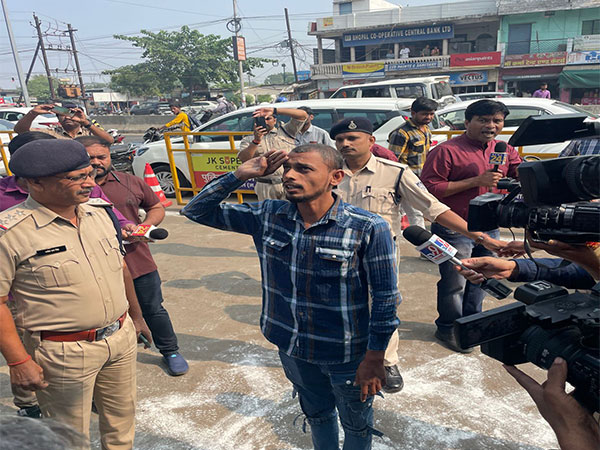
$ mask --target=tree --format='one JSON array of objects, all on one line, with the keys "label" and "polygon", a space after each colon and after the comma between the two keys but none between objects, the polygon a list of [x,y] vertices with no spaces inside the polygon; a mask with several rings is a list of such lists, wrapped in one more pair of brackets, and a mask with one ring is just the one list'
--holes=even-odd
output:
[{"label": "tree", "polygon": [[[46,75],[35,75],[29,79],[27,85],[27,89],[30,96],[35,97],[41,100],[51,99],[49,84]],[[55,89],[59,83],[57,79],[53,78]]]},{"label": "tree", "polygon": [[161,94],[161,81],[154,71],[149,63],[140,63],[140,64],[124,66],[117,69],[103,72],[103,73],[111,75],[110,88],[118,92],[127,93],[133,96],[155,96]]},{"label": "tree", "polygon": [[[123,83],[125,73],[131,75],[131,68],[146,70],[144,72],[161,92],[167,92],[176,87],[184,86],[192,95],[195,86],[206,86],[210,83],[223,82],[234,82],[238,79],[237,64],[232,55],[232,42],[230,38],[224,39],[212,34],[204,35],[196,30],[191,30],[188,26],[183,26],[180,31],[169,32],[164,30],[156,33],[141,29],[142,36],[133,36],[115,35],[116,39],[129,41],[134,46],[144,50],[142,57],[146,60],[143,67],[133,66],[124,71],[120,69],[115,70],[115,75],[121,75],[121,80],[117,79],[115,83]],[[249,58],[243,64],[245,72],[251,74],[251,70],[258,67],[263,67],[263,63],[270,61],[259,58]],[[128,84],[133,85],[131,78]],[[148,88],[154,84],[149,82]]]},{"label": "tree", "polygon": [[285,81],[284,83],[283,73],[278,73],[272,74],[266,77],[264,81],[264,85],[285,84],[291,84],[295,82],[295,78],[293,73],[287,72],[285,74]]}]

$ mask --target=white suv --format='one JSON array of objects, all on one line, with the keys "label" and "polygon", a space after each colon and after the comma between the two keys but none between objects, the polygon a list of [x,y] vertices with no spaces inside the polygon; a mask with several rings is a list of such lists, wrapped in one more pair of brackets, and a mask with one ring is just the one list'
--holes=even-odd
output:
[{"label": "white suv", "polygon": [[[388,146],[388,135],[395,129],[403,124],[414,99],[330,99],[294,101],[266,106],[278,106],[287,108],[310,107],[316,115],[312,124],[329,131],[333,124],[345,117],[366,117],[373,123],[376,142],[384,146]],[[151,165],[165,194],[170,197],[174,196],[174,187],[166,150],[165,141],[149,143],[137,149],[133,162],[133,172],[142,178],[146,162]],[[218,117],[195,129],[196,132],[252,131],[253,127],[252,113],[258,106],[238,110]],[[224,149],[229,147],[228,136],[203,136],[196,136],[191,147],[195,149]],[[173,152],[181,187],[189,187],[191,176],[184,152]],[[182,139],[171,138],[174,149],[184,148]],[[235,136],[236,150],[243,136]],[[440,124],[436,117],[431,128],[439,128]],[[287,118],[280,115],[280,119]]]}]

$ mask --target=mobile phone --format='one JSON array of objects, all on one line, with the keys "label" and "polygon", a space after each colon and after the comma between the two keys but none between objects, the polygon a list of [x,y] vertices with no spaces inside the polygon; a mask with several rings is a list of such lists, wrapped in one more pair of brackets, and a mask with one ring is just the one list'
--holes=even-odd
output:
[{"label": "mobile phone", "polygon": [[57,113],[55,114],[67,115],[71,114],[71,110],[68,108],[67,108],[60,106],[55,106],[52,108],[52,112]]},{"label": "mobile phone", "polygon": [[142,334],[140,334],[139,337],[139,339],[144,345],[145,346],[149,348],[151,347],[151,345],[147,338]]},{"label": "mobile phone", "polygon": [[268,130],[265,118],[263,116],[259,116],[254,118],[254,123],[256,127],[262,127]]}]

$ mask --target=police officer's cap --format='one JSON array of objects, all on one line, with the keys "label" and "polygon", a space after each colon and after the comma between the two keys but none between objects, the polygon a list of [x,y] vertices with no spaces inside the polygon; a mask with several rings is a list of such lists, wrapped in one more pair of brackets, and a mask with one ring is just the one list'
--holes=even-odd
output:
[{"label": "police officer's cap", "polygon": [[17,176],[27,178],[35,178],[52,176],[58,174],[82,169],[90,165],[90,159],[84,146],[80,143],[73,140],[60,139],[38,140],[23,145],[11,158],[9,165],[10,170]]},{"label": "police officer's cap", "polygon": [[360,117],[346,118],[334,124],[330,131],[330,138],[335,139],[337,135],[341,133],[352,132],[361,132],[366,133],[370,135],[373,133],[373,125],[368,119]]}]

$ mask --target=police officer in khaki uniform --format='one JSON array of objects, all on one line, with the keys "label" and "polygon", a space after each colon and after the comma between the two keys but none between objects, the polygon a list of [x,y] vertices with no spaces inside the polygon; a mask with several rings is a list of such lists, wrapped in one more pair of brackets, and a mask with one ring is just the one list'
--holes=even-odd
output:
[{"label": "police officer in khaki uniform", "polygon": [[[0,349],[9,366],[11,383],[35,391],[43,415],[67,424],[88,437],[92,397],[99,412],[99,424],[103,449],[132,448],[134,435],[136,386],[136,343],[140,332],[150,339],[150,333],[142,318],[129,272],[124,265],[113,219],[104,207],[87,204],[95,175],[84,147],[79,142],[63,140],[39,140],[23,145],[10,161],[10,170],[25,181],[30,195],[25,202],[0,213]],[[14,321],[6,304],[10,292],[15,303],[16,312]],[[17,334],[15,325],[25,330],[22,344]]]},{"label": "police officer in khaki uniform", "polygon": [[[243,162],[272,150],[282,150],[289,151],[296,147],[295,138],[299,132],[308,116],[307,112],[299,109],[287,108],[259,108],[253,112],[253,117],[264,117],[267,128],[254,125],[254,134],[243,138],[240,144],[239,158]],[[256,179],[255,191],[259,201],[267,199],[285,199],[282,182],[283,168],[279,167],[273,174]],[[289,116],[291,119],[287,124],[277,125],[277,115]]]},{"label": "police officer in khaki uniform", "polygon": [[[401,202],[407,202],[414,208],[421,211],[427,219],[440,223],[479,242],[491,250],[497,250],[503,247],[504,243],[493,239],[483,233],[468,231],[466,222],[428,192],[415,174],[405,165],[375,156],[369,151],[376,139],[372,136],[373,126],[368,119],[357,117],[344,119],[338,122],[331,128],[330,135],[344,159],[344,168],[345,176],[337,190],[344,201],[379,215],[387,221],[391,228],[395,239],[401,235]],[[386,371],[387,381],[383,391],[390,393],[399,392],[403,387],[403,381],[397,366],[399,338],[394,332],[386,350],[384,363]]]}]

